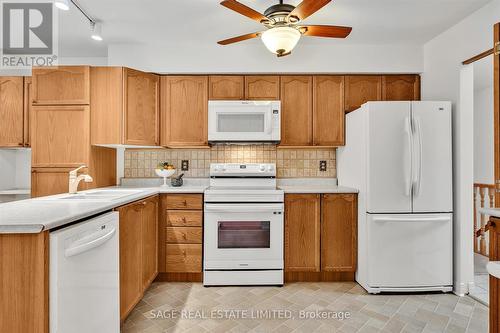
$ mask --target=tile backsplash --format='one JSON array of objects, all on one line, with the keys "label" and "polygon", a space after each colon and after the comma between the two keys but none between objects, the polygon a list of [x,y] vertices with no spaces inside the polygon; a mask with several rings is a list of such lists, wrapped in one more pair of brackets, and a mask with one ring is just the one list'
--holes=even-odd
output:
[{"label": "tile backsplash", "polygon": [[[167,161],[175,166],[178,174],[183,172],[186,177],[208,177],[210,163],[276,163],[277,167],[278,177],[336,177],[336,152],[334,148],[283,149],[278,149],[273,145],[250,145],[246,146],[228,145],[217,145],[207,149],[129,149],[125,150],[124,170],[125,178],[142,178],[157,177],[153,170],[159,162]],[[189,160],[189,171],[181,171],[181,160]],[[320,171],[320,161],[326,161],[326,171]]]}]

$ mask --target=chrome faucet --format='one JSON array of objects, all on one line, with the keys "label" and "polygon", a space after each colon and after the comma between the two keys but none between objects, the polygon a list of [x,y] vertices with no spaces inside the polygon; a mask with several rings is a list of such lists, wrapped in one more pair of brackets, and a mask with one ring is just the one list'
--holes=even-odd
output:
[{"label": "chrome faucet", "polygon": [[79,181],[83,180],[88,183],[92,182],[93,178],[89,175],[84,174],[77,176],[79,170],[87,167],[83,165],[76,169],[69,172],[69,193],[72,194],[76,194],[78,189]]}]

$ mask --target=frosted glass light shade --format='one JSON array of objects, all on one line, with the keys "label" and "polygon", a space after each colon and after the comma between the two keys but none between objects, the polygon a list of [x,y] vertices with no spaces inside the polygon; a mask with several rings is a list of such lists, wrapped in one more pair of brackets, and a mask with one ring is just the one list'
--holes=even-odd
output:
[{"label": "frosted glass light shade", "polygon": [[297,29],[290,27],[284,26],[282,27],[278,27],[272,28],[266,31],[262,34],[261,38],[264,44],[270,52],[280,55],[286,54],[292,51],[297,44],[302,34]]}]

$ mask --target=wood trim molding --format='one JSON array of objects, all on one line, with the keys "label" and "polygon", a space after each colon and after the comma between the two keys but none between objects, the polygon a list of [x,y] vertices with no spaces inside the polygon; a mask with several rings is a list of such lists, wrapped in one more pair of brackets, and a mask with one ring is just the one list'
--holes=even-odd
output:
[{"label": "wood trim molding", "polygon": [[[495,168],[494,166],[495,183],[497,186],[500,185],[500,132],[500,67],[500,55],[496,55],[494,58],[494,154]],[[500,43],[500,23],[497,23],[494,27],[494,44]],[[498,207],[500,206],[500,195],[495,195],[495,206]]]},{"label": "wood trim molding", "polygon": [[494,50],[494,48],[492,48],[479,54],[466,60],[461,63],[464,65],[468,65],[484,58],[495,53]]}]

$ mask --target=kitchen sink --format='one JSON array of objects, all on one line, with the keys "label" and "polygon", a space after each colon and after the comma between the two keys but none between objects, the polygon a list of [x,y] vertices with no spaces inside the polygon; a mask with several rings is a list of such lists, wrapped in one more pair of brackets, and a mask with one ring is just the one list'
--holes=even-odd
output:
[{"label": "kitchen sink", "polygon": [[68,200],[75,201],[79,200],[92,201],[111,201],[115,200],[141,192],[141,190],[115,190],[112,189],[108,190],[98,190],[92,191],[80,192],[76,194],[67,194],[50,197],[42,198],[42,200]]}]

